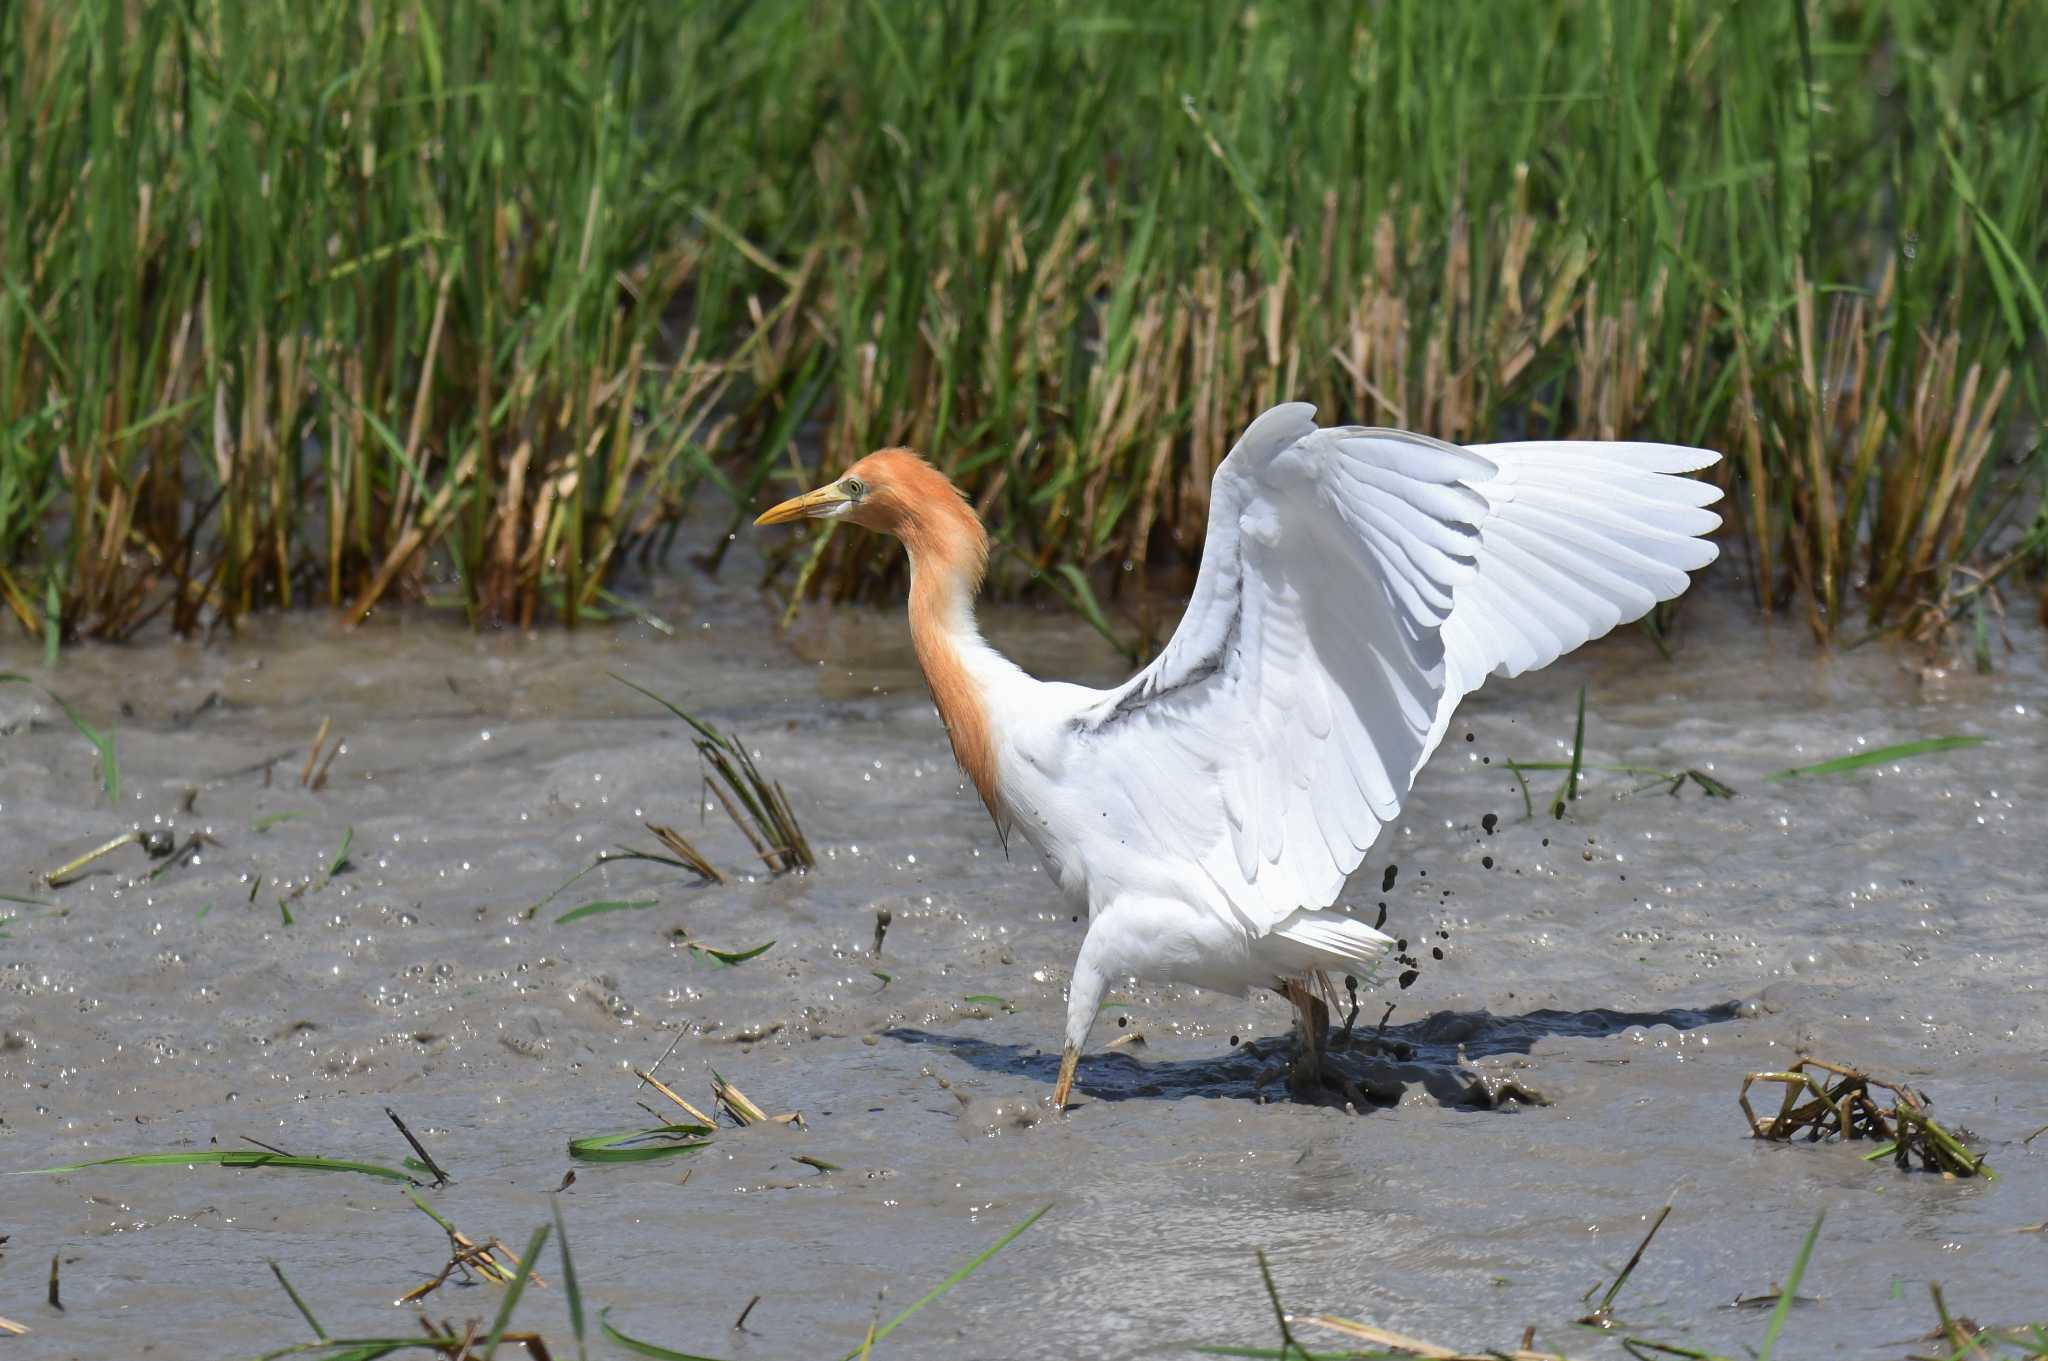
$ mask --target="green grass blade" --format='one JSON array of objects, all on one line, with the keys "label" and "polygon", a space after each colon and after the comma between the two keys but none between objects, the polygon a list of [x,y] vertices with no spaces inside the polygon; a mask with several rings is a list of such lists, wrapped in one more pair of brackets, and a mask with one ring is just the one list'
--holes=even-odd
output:
[{"label": "green grass blade", "polygon": [[744,950],[730,951],[692,944],[688,948],[693,956],[726,967],[731,967],[760,956],[777,942],[771,940],[761,945]]},{"label": "green grass blade", "polygon": [[672,702],[641,685],[614,672],[606,672],[611,678],[653,700],[689,726],[701,736],[715,743],[720,742],[723,735],[700,720],[680,708]]},{"label": "green grass blade", "polygon": [[1763,777],[1769,783],[1788,779],[1831,775],[1858,770],[1888,762],[1941,752],[1984,745],[1989,739],[1979,736],[1949,736],[1898,744],[1802,767],[1781,770]]},{"label": "green grass blade", "polygon": [[1683,773],[1710,797],[1724,799],[1732,799],[1738,797],[1738,792],[1720,780],[1696,768],[1689,768]]},{"label": "green grass blade", "polygon": [[536,1260],[551,1230],[551,1225],[543,1224],[535,1229],[521,1257],[519,1266],[507,1288],[482,1351],[483,1361],[492,1361],[506,1328],[532,1274]]},{"label": "green grass blade", "polygon": [[617,911],[650,909],[659,906],[659,900],[602,900],[590,902],[568,911],[556,918],[557,926],[590,917]]},{"label": "green grass blade", "polygon": [[81,735],[96,748],[99,756],[104,791],[111,803],[118,803],[121,784],[120,769],[116,755],[111,730],[103,735],[88,724],[68,702],[54,692],[45,688],[44,692],[62,711]]},{"label": "green grass blade", "polygon": [[1097,599],[1084,573],[1072,563],[1060,563],[1058,567],[1058,579],[1052,583],[1084,620],[1127,659],[1135,663],[1137,649],[1127,640],[1119,636]]},{"label": "green grass blade", "polygon": [[310,1327],[317,1339],[326,1342],[328,1335],[275,1260],[270,1260],[268,1265],[274,1276],[291,1301]]},{"label": "green grass blade", "polygon": [[1768,1325],[1758,1356],[1756,1361],[1770,1361],[1776,1343],[1791,1309],[1799,1285],[1807,1268],[1825,1217],[1825,1210],[1816,1215],[1797,1257],[1780,1290],[1779,1298]]},{"label": "green grass blade", "polygon": [[272,1168],[318,1172],[351,1172],[409,1184],[414,1181],[405,1171],[382,1165],[351,1160],[278,1154],[261,1149],[223,1150],[216,1149],[177,1153],[127,1155],[44,1168],[18,1171],[6,1175],[47,1175],[68,1174],[101,1167],[140,1167],[214,1165],[235,1169]]},{"label": "green grass blade", "polygon": [[341,872],[347,861],[353,837],[353,829],[351,825],[346,829],[339,847],[330,861],[325,875],[330,879]]},{"label": "green grass blade", "polygon": [[453,1223],[437,1211],[416,1192],[410,1189],[407,1193],[410,1200],[449,1234],[453,1235],[456,1231]]},{"label": "green grass blade", "polygon": [[[932,1302],[969,1277],[1044,1216],[1053,1207],[1049,1204],[1031,1214],[983,1251],[874,1332],[867,1346],[882,1341],[899,1326]],[[863,1349],[857,1348],[847,1354],[845,1361],[851,1361]]]},{"label": "green grass blade", "polygon": [[586,1323],[581,1289],[560,1207],[560,1197],[554,1197],[550,1202],[553,1215],[559,1252],[562,1263],[563,1286],[571,1319],[572,1330],[576,1339],[579,1361],[587,1361]]},{"label": "green grass blade", "polygon": [[257,1361],[281,1361],[285,1358],[300,1357],[313,1358],[317,1361],[376,1361],[380,1358],[407,1351],[434,1351],[446,1355],[445,1346],[431,1338],[416,1335],[404,1337],[363,1338],[343,1338],[297,1344],[263,1354]]},{"label": "green grass blade", "polygon": [[1579,795],[1579,786],[1583,768],[1583,743],[1585,728],[1585,688],[1581,686],[1578,696],[1574,738],[1569,762],[1562,765],[1567,774],[1552,803],[1550,810],[1554,819],[1562,819],[1567,802],[1575,802]]},{"label": "green grass blade", "polygon": [[1266,280],[1273,283],[1284,276],[1283,251],[1260,194],[1236,149],[1221,134],[1193,94],[1183,94],[1182,110],[1199,131],[1208,150],[1224,167],[1241,203],[1257,228]]},{"label": "green grass blade", "polygon": [[599,1314],[600,1328],[604,1335],[613,1342],[636,1355],[651,1358],[655,1361],[715,1361],[717,1359],[667,1348],[627,1335],[608,1322],[609,1306]]},{"label": "green grass blade", "polygon": [[709,1136],[715,1132],[709,1127],[697,1124],[679,1124],[605,1135],[589,1136],[570,1140],[568,1146],[569,1155],[584,1162],[611,1163],[650,1161],[698,1151],[709,1145]]}]

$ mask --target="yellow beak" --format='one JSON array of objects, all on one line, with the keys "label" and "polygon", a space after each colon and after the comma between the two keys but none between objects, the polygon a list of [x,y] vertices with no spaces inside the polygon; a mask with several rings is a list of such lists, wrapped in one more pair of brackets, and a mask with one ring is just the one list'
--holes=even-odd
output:
[{"label": "yellow beak", "polygon": [[802,518],[821,515],[850,499],[836,483],[801,494],[784,501],[760,515],[755,522],[757,527],[785,523]]}]

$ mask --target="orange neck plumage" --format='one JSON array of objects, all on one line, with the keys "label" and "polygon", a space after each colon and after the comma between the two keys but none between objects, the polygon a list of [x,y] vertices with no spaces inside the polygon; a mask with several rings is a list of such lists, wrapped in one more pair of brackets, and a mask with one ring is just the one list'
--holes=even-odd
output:
[{"label": "orange neck plumage", "polygon": [[981,689],[969,671],[961,650],[963,642],[979,646],[971,608],[986,568],[988,541],[979,519],[944,475],[907,450],[889,449],[870,455],[848,472],[868,482],[875,489],[849,519],[896,536],[906,547],[911,567],[909,622],[915,654],[960,766],[999,825],[1003,819],[997,782],[994,728]]}]

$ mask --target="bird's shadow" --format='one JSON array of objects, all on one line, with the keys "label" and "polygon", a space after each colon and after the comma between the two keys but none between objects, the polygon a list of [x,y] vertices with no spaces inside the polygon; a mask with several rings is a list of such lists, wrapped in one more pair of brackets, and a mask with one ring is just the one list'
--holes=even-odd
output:
[{"label": "bird's shadow", "polygon": [[[1737,1018],[1740,1003],[1729,1001],[1703,1007],[1632,1013],[1603,1008],[1575,1011],[1540,1009],[1509,1017],[1486,1012],[1441,1011],[1415,1022],[1378,1029],[1361,1025],[1346,1040],[1341,1030],[1331,1029],[1326,1056],[1327,1084],[1293,1094],[1300,1099],[1336,1105],[1362,1096],[1370,1105],[1395,1105],[1415,1083],[1444,1105],[1491,1108],[1547,1102],[1538,1090],[1521,1083],[1512,1064],[1481,1064],[1476,1061],[1530,1054],[1537,1040],[1547,1037],[1604,1038],[1639,1026],[1689,1030]],[[1283,1034],[1239,1045],[1210,1058],[1147,1061],[1123,1050],[1091,1053],[1083,1057],[1077,1074],[1076,1091],[1096,1100],[1287,1097],[1287,1065],[1294,1051],[1291,1037]],[[899,1027],[884,1032],[891,1040],[939,1048],[985,1072],[1053,1082],[1060,1058],[1032,1047]]]}]

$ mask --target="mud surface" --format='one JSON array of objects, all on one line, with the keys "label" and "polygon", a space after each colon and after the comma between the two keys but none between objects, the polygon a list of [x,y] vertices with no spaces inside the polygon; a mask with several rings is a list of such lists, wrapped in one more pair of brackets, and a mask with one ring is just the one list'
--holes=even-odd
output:
[{"label": "mud surface", "polygon": [[[2048,732],[2039,634],[2021,633],[1998,675],[1933,675],[1881,645],[1823,658],[1795,627],[1758,628],[1732,588],[1702,590],[1669,665],[1638,632],[1476,696],[1349,898],[1406,940],[1410,957],[1363,989],[1351,1069],[1377,1101],[1354,1115],[1285,1096],[1286,1007],[1149,986],[1116,993],[1067,1118],[1044,1117],[1077,925],[1021,846],[1008,858],[951,763],[894,612],[815,615],[784,636],[757,597],[691,578],[648,602],[671,625],[480,637],[422,615],[383,618],[349,638],[318,617],[275,620],[233,640],[67,650],[53,677],[17,643],[0,644],[0,667],[48,684],[116,740],[122,793],[110,809],[91,748],[35,685],[0,685],[0,892],[55,906],[0,905],[0,1171],[161,1150],[254,1146],[397,1164],[408,1152],[384,1114],[395,1107],[455,1178],[424,1196],[471,1237],[520,1243],[561,1204],[585,1293],[623,1331],[687,1352],[734,1358],[839,1355],[1041,1205],[1046,1218],[877,1350],[912,1357],[1136,1356],[1202,1344],[1278,1344],[1252,1251],[1265,1249],[1284,1300],[1466,1348],[1538,1346],[1620,1356],[1614,1340],[1571,1327],[1669,1196],[1677,1207],[1616,1304],[1623,1331],[1733,1353],[1760,1343],[1769,1309],[1731,1304],[1775,1287],[1817,1211],[1829,1218],[1781,1350],[1794,1355],[1905,1355],[1934,1321],[1924,1282],[1943,1281],[1951,1308],[1988,1324],[2043,1314],[2048,1254],[2048,1120]],[[392,1184],[359,1176],[175,1166],[0,1178],[0,1313],[36,1330],[0,1344],[5,1356],[251,1356],[310,1336],[264,1263],[278,1261],[332,1334],[412,1331],[394,1300],[448,1260],[446,1236]],[[1741,1077],[1810,1049],[1914,1082],[1990,1153],[1997,1183],[1899,1173],[1846,1147],[1754,1143],[1734,1102]],[[823,861],[815,874],[702,888],[660,864],[614,863],[560,888],[606,846],[654,847],[642,821],[674,824],[720,865],[748,877],[751,849],[703,797],[684,728],[605,672],[614,670],[740,733],[787,789]],[[660,1077],[708,1109],[712,1068],[805,1128],[721,1129],[705,1152],[656,1163],[572,1165],[568,1139],[652,1124],[630,1069],[657,1061]],[[1727,802],[1596,771],[1561,822],[1544,811],[1558,777],[1533,775],[1534,818],[1503,760],[1561,758],[1579,686],[1587,687],[1589,761],[1705,770],[1740,792]],[[1064,616],[993,613],[987,632],[1040,673],[1107,681],[1117,661]],[[57,891],[35,876],[131,826],[218,841],[154,880],[135,846]],[[1769,785],[1763,774],[1877,745],[1951,733],[1991,743],[1870,773]],[[552,1248],[519,1317],[567,1343],[566,1307]],[[427,1302],[434,1317],[491,1317],[497,1287],[451,1284]],[[317,794],[298,780],[323,717],[346,744]],[[655,902],[558,925],[563,912],[600,899]],[[735,968],[690,953],[775,944]],[[43,1302],[50,1256],[61,1255],[63,1313]]]}]

